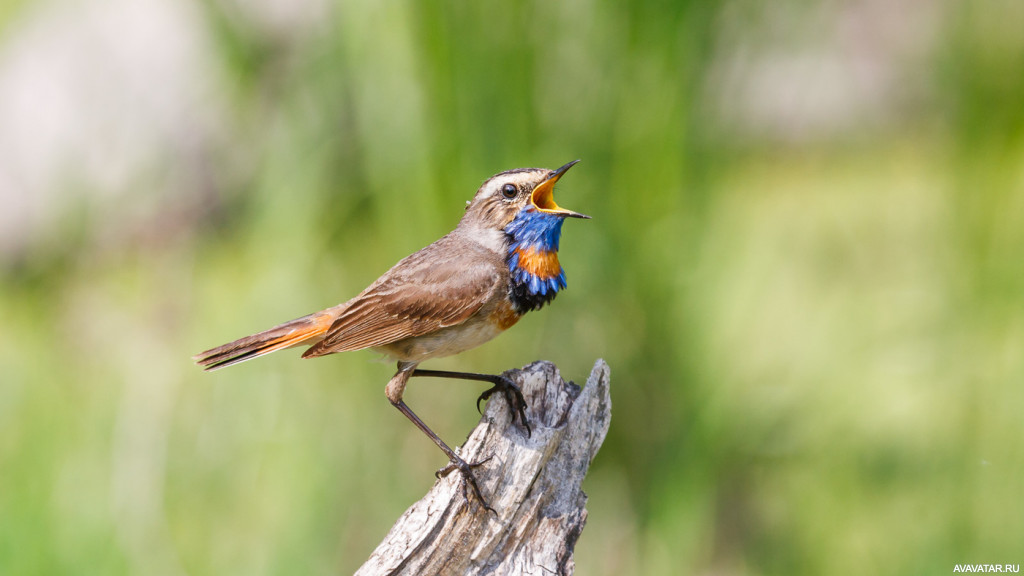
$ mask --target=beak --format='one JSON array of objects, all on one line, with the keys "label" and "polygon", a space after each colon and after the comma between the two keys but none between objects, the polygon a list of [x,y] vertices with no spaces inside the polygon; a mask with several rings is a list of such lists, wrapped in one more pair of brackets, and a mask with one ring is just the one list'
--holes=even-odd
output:
[{"label": "beak", "polygon": [[553,196],[553,188],[555,183],[574,165],[580,160],[574,160],[553,171],[547,178],[535,187],[531,195],[531,202],[540,211],[565,217],[569,217],[589,219],[589,216],[559,207],[555,202]]}]

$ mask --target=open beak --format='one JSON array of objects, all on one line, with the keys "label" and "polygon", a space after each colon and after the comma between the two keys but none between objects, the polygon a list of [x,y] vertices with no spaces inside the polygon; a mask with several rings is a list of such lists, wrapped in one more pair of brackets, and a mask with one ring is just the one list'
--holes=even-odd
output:
[{"label": "open beak", "polygon": [[565,173],[580,160],[574,160],[553,171],[547,178],[535,187],[531,195],[531,202],[540,211],[565,217],[569,217],[589,219],[589,216],[559,207],[555,202],[553,196],[553,189],[554,185],[561,177]]}]

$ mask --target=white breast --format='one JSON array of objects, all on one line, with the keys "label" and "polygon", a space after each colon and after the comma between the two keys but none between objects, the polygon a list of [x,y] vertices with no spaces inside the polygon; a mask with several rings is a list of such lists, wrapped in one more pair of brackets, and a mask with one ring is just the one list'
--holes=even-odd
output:
[{"label": "white breast", "polygon": [[497,325],[489,321],[486,316],[478,314],[462,324],[442,329],[426,335],[404,339],[390,344],[378,347],[373,349],[402,362],[418,363],[428,359],[453,355],[478,346],[492,339],[503,331]]}]

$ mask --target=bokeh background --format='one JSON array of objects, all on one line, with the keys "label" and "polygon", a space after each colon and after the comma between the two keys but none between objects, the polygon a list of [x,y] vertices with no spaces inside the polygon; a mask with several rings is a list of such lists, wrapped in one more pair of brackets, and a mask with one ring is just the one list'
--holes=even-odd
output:
[{"label": "bokeh background", "polygon": [[[586,481],[591,516],[576,553],[579,574],[942,574],[960,563],[1024,563],[1024,3],[1019,0],[512,2],[269,0],[6,0],[0,10],[0,574],[332,574],[353,572],[404,509],[426,491],[444,457],[387,403],[382,390],[394,367],[366,351],[301,363],[292,350],[209,375],[190,364],[195,352],[350,298],[396,261],[452,229],[479,183],[500,170],[584,160],[559,184],[558,202],[595,218],[565,225],[561,255],[571,286],[555,303],[486,346],[430,367],[495,372],[548,358],[579,383],[599,356],[611,364],[614,413],[610,434]],[[477,385],[414,381],[406,399],[443,437],[459,444],[476,421]]]}]

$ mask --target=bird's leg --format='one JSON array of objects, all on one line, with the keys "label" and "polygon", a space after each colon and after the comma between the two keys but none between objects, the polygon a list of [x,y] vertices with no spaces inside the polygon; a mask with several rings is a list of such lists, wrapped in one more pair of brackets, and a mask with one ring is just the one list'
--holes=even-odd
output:
[{"label": "bird's leg", "polygon": [[412,369],[411,377],[432,377],[449,378],[488,382],[494,385],[482,393],[477,400],[477,407],[480,412],[480,402],[488,400],[494,392],[499,391],[503,393],[507,402],[513,418],[518,414],[521,423],[525,428],[529,437],[532,432],[525,413],[526,403],[520,388],[509,378],[503,375],[496,375],[473,373],[432,370]]},{"label": "bird's leg", "polygon": [[449,464],[434,473],[437,478],[445,477],[457,468],[463,479],[463,489],[465,498],[465,484],[469,483],[475,495],[486,509],[496,514],[495,510],[490,507],[482,495],[471,469],[479,466],[490,460],[493,456],[477,462],[468,462],[459,456],[408,407],[403,400],[404,389],[408,380],[413,373],[414,369],[404,367],[400,363],[399,370],[392,378],[386,387],[385,392],[390,402],[437,445],[449,457]]}]

